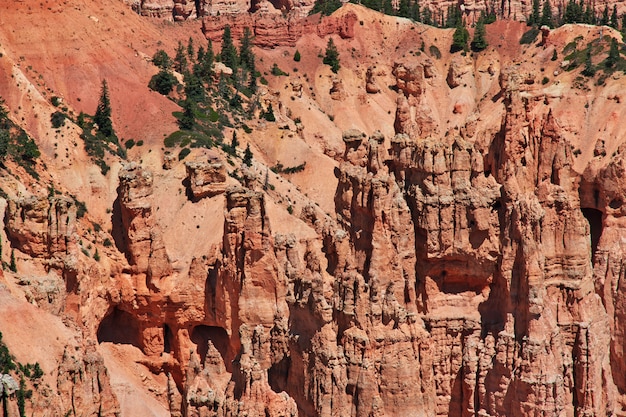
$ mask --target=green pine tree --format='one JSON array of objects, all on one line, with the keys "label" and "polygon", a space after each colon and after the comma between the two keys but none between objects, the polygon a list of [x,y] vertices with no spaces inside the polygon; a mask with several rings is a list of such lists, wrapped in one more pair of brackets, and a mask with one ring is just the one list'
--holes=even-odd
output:
[{"label": "green pine tree", "polygon": [[482,18],[480,18],[477,23],[475,28],[474,37],[471,43],[471,47],[473,51],[478,52],[482,51],[487,48],[488,44],[486,40],[486,30],[484,22]]},{"label": "green pine tree", "polygon": [[152,59],[153,64],[163,70],[169,70],[171,66],[172,62],[170,58],[167,53],[163,50],[159,49],[154,55]]},{"label": "green pine tree", "polygon": [[532,11],[531,15],[528,20],[528,24],[532,26],[535,25],[539,24],[541,15],[540,16],[540,11],[541,5],[540,0],[533,0],[532,7]]},{"label": "green pine tree", "polygon": [[110,101],[107,82],[104,79],[102,82],[101,92],[99,102],[93,120],[98,126],[98,131],[106,137],[110,137],[114,136],[114,132],[111,119],[111,110]]},{"label": "green pine tree", "polygon": [[617,10],[616,4],[614,4],[612,13],[609,24],[612,28],[617,29],[619,24]]},{"label": "green pine tree", "polygon": [[233,73],[235,73],[237,69],[238,65],[238,56],[237,50],[233,43],[230,25],[226,25],[223,33],[222,40],[221,53],[220,51],[221,62],[230,68],[233,69]]},{"label": "green pine tree", "polygon": [[465,27],[461,24],[457,25],[457,26],[453,35],[453,41],[450,50],[451,54],[462,50],[465,51],[467,50],[467,45],[469,37],[469,33]]},{"label": "green pine tree", "polygon": [[591,49],[591,45],[589,45],[586,50],[585,66],[582,72],[583,76],[591,77],[595,75],[596,69],[593,64],[592,61]]},{"label": "green pine tree", "polygon": [[326,49],[324,58],[323,59],[323,63],[330,66],[333,73],[337,73],[340,68],[339,54],[337,49],[331,36],[329,38]]},{"label": "green pine tree", "polygon": [[611,68],[618,62],[620,57],[617,40],[615,38],[611,38],[611,41],[608,56],[605,62],[606,67]]},{"label": "green pine tree", "polygon": [[543,5],[541,18],[539,22],[540,26],[546,26],[550,28],[554,28],[554,24],[551,5],[549,0],[545,0]]},{"label": "green pine tree", "polygon": [[410,4],[409,0],[400,0],[397,15],[401,17],[408,18],[410,17]]},{"label": "green pine tree", "polygon": [[193,38],[191,37],[190,37],[188,42],[187,49],[187,53],[189,60],[193,62],[196,57],[196,54],[194,46]]},{"label": "green pine tree", "polygon": [[187,130],[191,130],[193,127],[195,122],[195,118],[193,106],[193,101],[187,99],[182,102],[183,112],[181,117],[178,122],[180,129]]},{"label": "green pine tree", "polygon": [[252,164],[252,160],[253,156],[249,143],[248,143],[246,148],[244,152],[243,162],[246,166],[250,167]]},{"label": "green pine tree", "polygon": [[414,0],[412,4],[411,5],[411,12],[410,17],[417,22],[421,22],[422,21],[422,17],[420,9],[419,0]]},{"label": "green pine tree", "polygon": [[241,43],[239,55],[239,61],[242,67],[243,67],[249,71],[255,71],[255,57],[252,51],[252,42],[253,38],[252,33],[249,27],[245,27],[243,32],[243,36],[241,40]]},{"label": "green pine tree", "polygon": [[293,59],[296,62],[300,62],[301,58],[301,54],[300,54],[299,50],[296,50],[294,54]]},{"label": "green pine tree", "polygon": [[9,267],[10,271],[14,272],[15,274],[17,271],[16,261],[14,251],[12,248],[10,259],[10,263]]},{"label": "green pine tree", "polygon": [[238,140],[236,131],[233,131],[233,134],[230,147],[232,153],[235,153],[238,146],[239,146],[239,142]]},{"label": "green pine tree", "polygon": [[605,5],[601,18],[599,22],[600,25],[608,25],[609,23],[609,12],[608,5]]},{"label": "green pine tree", "polygon": [[185,73],[187,71],[188,67],[187,54],[182,42],[179,40],[174,61],[175,70],[181,74]]}]

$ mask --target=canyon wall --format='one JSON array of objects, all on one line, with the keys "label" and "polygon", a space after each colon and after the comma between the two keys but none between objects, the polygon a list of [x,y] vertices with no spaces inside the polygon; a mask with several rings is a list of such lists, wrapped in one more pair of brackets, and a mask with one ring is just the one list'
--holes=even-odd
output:
[{"label": "canyon wall", "polygon": [[[3,216],[0,288],[0,327],[11,350],[23,361],[41,360],[45,376],[26,382],[33,391],[28,415],[127,415],[303,417],[360,416],[590,416],[623,414],[626,389],[624,265],[626,166],[620,121],[623,81],[617,72],[599,84],[562,69],[563,47],[579,38],[595,42],[595,29],[570,27],[547,33],[542,44],[519,46],[524,24],[500,21],[489,27],[491,48],[481,53],[448,54],[453,30],[425,29],[351,4],[331,17],[299,19],[268,4],[228,6],[256,9],[254,14],[229,14],[225,5],[200,2],[134,2],[133,8],[148,16],[202,16],[204,34],[218,41],[225,21],[237,29],[253,26],[257,45],[275,49],[259,52],[259,68],[270,81],[259,88],[259,105],[273,102],[278,123],[249,119],[239,138],[255,150],[249,165],[242,162],[243,149],[193,149],[186,160],[163,148],[162,137],[128,151],[134,161],[118,163],[100,183],[92,165],[87,167],[85,200],[110,188],[110,198],[90,212],[53,177],[29,184],[8,180],[24,173],[9,160],[1,179]],[[19,382],[9,375],[1,375],[0,394],[4,415],[19,415]],[[343,59],[339,76],[330,72],[317,54],[332,35]],[[277,169],[280,150],[291,159],[302,171],[288,174]],[[54,172],[58,157],[53,149],[41,173]],[[269,76],[276,62],[292,74]],[[608,134],[604,114],[618,127]],[[292,59],[296,47],[302,50],[302,62]],[[209,7],[225,7],[214,17]]]}]

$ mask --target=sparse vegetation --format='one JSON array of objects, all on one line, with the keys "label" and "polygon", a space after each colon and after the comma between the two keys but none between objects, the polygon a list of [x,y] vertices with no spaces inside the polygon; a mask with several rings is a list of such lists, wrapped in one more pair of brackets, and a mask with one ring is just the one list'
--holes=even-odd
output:
[{"label": "sparse vegetation", "polygon": [[332,38],[330,36],[328,40],[324,58],[323,59],[323,63],[330,66],[333,73],[337,73],[339,71],[340,67],[339,54],[337,49]]},{"label": "sparse vegetation", "polygon": [[455,31],[453,35],[453,41],[450,48],[450,52],[453,53],[460,51],[467,51],[468,49],[467,45],[469,38],[469,33],[465,27],[460,22],[456,27]]},{"label": "sparse vegetation", "polygon": [[541,31],[537,28],[533,27],[527,31],[523,34],[520,40],[520,44],[530,44],[534,43],[536,39],[540,32]]},{"label": "sparse vegetation", "polygon": [[66,117],[67,117],[63,112],[57,111],[51,115],[51,123],[53,128],[57,129],[63,126],[64,126]]},{"label": "sparse vegetation", "polygon": [[285,72],[281,69],[280,69],[276,63],[274,63],[271,69],[271,74],[275,76],[285,76],[289,74]]},{"label": "sparse vegetation", "polygon": [[442,55],[439,49],[436,45],[431,45],[429,48],[430,55],[435,58],[440,60]]}]

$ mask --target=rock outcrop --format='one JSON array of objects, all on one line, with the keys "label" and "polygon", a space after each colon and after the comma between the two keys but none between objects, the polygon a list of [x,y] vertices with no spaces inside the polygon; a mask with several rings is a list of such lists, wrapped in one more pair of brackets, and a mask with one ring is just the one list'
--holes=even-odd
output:
[{"label": "rock outcrop", "polygon": [[158,288],[161,280],[171,274],[171,266],[161,234],[154,217],[151,198],[152,194],[153,179],[152,174],[134,163],[130,163],[119,173],[120,183],[118,193],[121,221],[123,226],[124,240],[122,249],[126,252],[129,262],[138,274],[146,274],[146,286]]},{"label": "rock outcrop", "polygon": [[189,190],[194,200],[198,200],[205,197],[210,197],[224,192],[226,188],[226,180],[227,176],[226,169],[223,161],[216,157],[187,162],[185,164],[187,175],[186,179],[189,183]]}]

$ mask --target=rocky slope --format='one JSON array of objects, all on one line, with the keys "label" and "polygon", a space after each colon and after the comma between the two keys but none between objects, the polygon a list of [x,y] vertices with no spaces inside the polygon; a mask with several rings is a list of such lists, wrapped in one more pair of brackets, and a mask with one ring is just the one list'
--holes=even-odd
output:
[{"label": "rocky slope", "polygon": [[[282,17],[260,4],[256,15],[223,16],[170,24],[146,17],[173,13],[205,15],[196,8],[233,6],[198,2],[67,2],[17,3],[1,17],[0,91],[12,120],[34,138],[42,153],[35,165],[37,177],[11,158],[5,159],[0,182],[3,215],[0,288],[0,332],[16,362],[39,363],[44,374],[20,383],[17,369],[0,378],[4,415],[20,415],[20,394],[32,390],[24,405],[28,415],[175,416],[544,416],[623,415],[626,378],[623,276],[624,196],[624,95],[626,79],[620,71],[583,78],[582,66],[566,71],[565,56],[593,41],[595,65],[605,58],[610,41],[592,26],[563,26],[529,45],[518,44],[526,25],[503,20],[487,26],[489,48],[481,53],[449,54],[452,30],[439,30],[348,4],[327,19],[315,16],[284,27]],[[181,162],[166,151],[161,140],[175,129],[176,104],[146,88],[156,69],[148,61],[158,47],[173,51],[178,39],[201,41],[200,30],[218,42],[224,18],[240,29],[242,20],[255,27],[257,64],[269,83],[258,92],[261,105],[275,108],[276,122],[253,120],[237,134],[255,153],[250,167],[219,149],[195,149]],[[101,76],[110,83],[114,126],[121,136],[146,142],[129,150],[127,160],[107,155],[111,170],[104,176],[85,153],[79,127],[68,120],[62,129],[51,128],[52,96],[62,99],[68,113],[94,112]],[[336,75],[319,59],[330,36],[338,46],[342,67]],[[273,173],[268,167],[303,165],[303,171]],[[289,75],[270,75],[274,63]],[[40,23],[53,18],[61,30]]]}]

